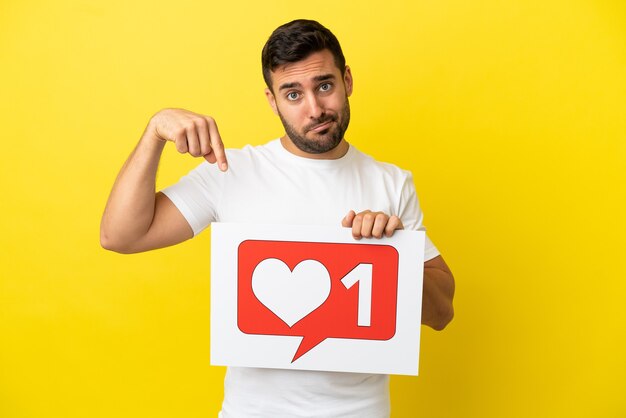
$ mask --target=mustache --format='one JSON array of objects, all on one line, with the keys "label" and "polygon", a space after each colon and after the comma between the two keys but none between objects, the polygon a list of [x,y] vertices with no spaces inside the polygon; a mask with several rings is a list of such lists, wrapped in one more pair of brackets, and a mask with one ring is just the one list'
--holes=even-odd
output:
[{"label": "mustache", "polygon": [[305,131],[308,131],[313,129],[317,127],[318,126],[330,121],[335,122],[337,121],[338,117],[335,115],[330,114],[328,115],[324,115],[319,118],[314,119],[312,123],[306,126],[305,127]]}]

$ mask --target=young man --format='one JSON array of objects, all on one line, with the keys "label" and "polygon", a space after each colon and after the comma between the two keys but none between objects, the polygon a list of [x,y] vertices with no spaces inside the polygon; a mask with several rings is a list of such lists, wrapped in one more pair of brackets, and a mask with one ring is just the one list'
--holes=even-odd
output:
[{"label": "young man", "polygon": [[[277,28],[266,43],[262,55],[263,73],[267,86],[265,93],[274,112],[280,117],[286,132],[284,136],[261,146],[226,151],[213,118],[180,109],[164,109],[153,116],[134,151],[123,167],[113,187],[101,224],[101,244],[108,249],[124,253],[140,252],[175,244],[193,237],[215,221],[278,224],[341,225],[351,228],[354,239],[390,237],[396,229],[423,229],[422,216],[410,173],[389,164],[379,163],[354,148],[343,138],[350,119],[349,97],[352,92],[352,75],[336,38],[330,31],[315,21],[297,20]],[[228,368],[221,417],[389,417],[388,377],[383,375],[246,368]],[[423,323],[435,329],[443,329],[453,316],[454,279],[434,245],[427,239],[424,270]],[[178,151],[207,159],[175,185],[155,194],[155,176],[162,151],[168,141],[174,143]]]}]

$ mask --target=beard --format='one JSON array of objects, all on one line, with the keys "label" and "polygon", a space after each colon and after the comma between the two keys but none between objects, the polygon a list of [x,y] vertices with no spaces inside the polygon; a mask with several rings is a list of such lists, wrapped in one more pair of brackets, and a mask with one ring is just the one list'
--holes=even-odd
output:
[{"label": "beard", "polygon": [[[348,98],[346,97],[345,103],[339,115],[335,114],[323,114],[318,118],[313,119],[311,123],[305,126],[302,133],[298,132],[295,127],[287,122],[278,110],[278,114],[284,127],[286,133],[295,146],[302,151],[311,154],[321,154],[330,151],[340,144],[348,127],[350,119],[350,110]],[[329,128],[316,133],[311,134],[317,137],[311,140],[305,136],[308,132],[316,127],[329,121],[334,122]]]}]

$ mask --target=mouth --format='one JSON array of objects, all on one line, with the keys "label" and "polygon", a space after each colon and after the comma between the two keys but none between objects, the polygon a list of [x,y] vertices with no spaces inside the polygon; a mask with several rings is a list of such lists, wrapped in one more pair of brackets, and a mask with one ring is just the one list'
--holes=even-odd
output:
[{"label": "mouth", "polygon": [[330,127],[333,122],[333,120],[329,120],[325,122],[324,122],[309,129],[309,131],[311,131],[317,133],[323,133],[323,131],[325,131],[330,128]]}]

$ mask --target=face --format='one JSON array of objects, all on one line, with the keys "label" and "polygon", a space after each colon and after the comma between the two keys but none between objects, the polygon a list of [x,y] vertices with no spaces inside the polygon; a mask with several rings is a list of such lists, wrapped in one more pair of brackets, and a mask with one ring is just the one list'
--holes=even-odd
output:
[{"label": "face", "polygon": [[326,49],[312,54],[301,61],[280,66],[272,74],[272,91],[266,88],[266,95],[275,113],[280,117],[288,138],[299,154],[320,156],[332,153],[342,141],[350,119],[348,96],[352,94],[352,77],[348,66],[343,76],[335,64],[332,53]]}]

